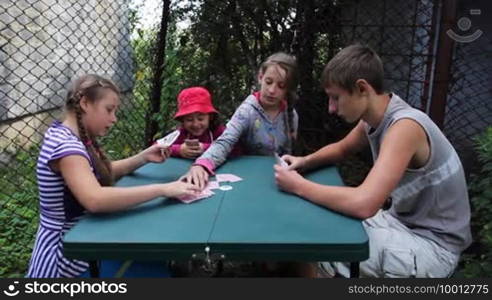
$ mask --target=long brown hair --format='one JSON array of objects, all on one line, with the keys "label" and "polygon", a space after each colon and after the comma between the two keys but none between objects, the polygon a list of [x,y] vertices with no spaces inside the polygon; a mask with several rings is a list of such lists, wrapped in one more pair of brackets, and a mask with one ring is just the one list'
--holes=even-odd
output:
[{"label": "long brown hair", "polygon": [[286,83],[287,92],[286,96],[287,104],[287,119],[286,134],[288,138],[289,142],[289,151],[292,152],[293,150],[293,141],[295,140],[294,123],[294,116],[293,109],[294,111],[294,106],[298,98],[296,92],[298,84],[298,72],[297,63],[295,57],[291,55],[287,54],[283,52],[278,52],[268,57],[260,66],[260,72],[264,74],[268,68],[273,65],[276,65],[283,69],[286,73],[285,77]]},{"label": "long brown hair", "polygon": [[94,74],[88,74],[80,77],[73,82],[67,94],[65,107],[67,111],[75,112],[80,138],[86,147],[91,158],[95,172],[99,176],[98,180],[102,186],[109,186],[113,184],[113,179],[110,160],[108,159],[103,150],[99,145],[94,137],[88,133],[82,121],[83,112],[80,106],[80,101],[84,96],[90,103],[94,103],[100,100],[109,89],[119,95],[120,93],[119,88],[110,80]]}]

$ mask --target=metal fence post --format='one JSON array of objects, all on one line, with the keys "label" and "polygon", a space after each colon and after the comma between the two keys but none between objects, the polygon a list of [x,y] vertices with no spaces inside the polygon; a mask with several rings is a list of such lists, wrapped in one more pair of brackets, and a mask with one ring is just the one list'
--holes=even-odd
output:
[{"label": "metal fence post", "polygon": [[157,131],[158,127],[157,121],[153,119],[154,114],[160,112],[160,101],[163,82],[163,78],[165,59],[166,39],[168,28],[168,23],[170,11],[170,0],[163,0],[163,8],[160,28],[155,54],[155,64],[154,64],[152,88],[150,92],[150,106],[147,115],[146,122],[144,147],[148,146],[152,142],[153,138]]},{"label": "metal fence post", "polygon": [[457,0],[448,0],[444,1],[441,1],[441,19],[439,23],[438,41],[436,56],[436,62],[434,72],[434,77],[432,91],[432,95],[429,110],[429,115],[436,124],[442,129],[444,123],[446,103],[448,94],[449,83],[451,76],[450,72],[451,70],[453,55],[453,51],[455,42],[446,33],[446,31],[452,28],[456,23]]}]

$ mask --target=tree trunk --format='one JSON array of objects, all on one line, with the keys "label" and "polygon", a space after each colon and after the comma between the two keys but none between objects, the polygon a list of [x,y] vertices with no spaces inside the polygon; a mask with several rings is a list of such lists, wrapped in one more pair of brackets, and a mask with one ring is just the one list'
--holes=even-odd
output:
[{"label": "tree trunk", "polygon": [[163,0],[163,5],[161,22],[158,37],[154,61],[152,88],[150,92],[150,106],[146,118],[147,122],[146,125],[144,146],[148,146],[152,142],[154,137],[157,132],[158,126],[157,122],[153,116],[160,111],[160,101],[163,82],[163,78],[165,59],[166,40],[168,28],[168,24],[170,12],[170,0]]}]

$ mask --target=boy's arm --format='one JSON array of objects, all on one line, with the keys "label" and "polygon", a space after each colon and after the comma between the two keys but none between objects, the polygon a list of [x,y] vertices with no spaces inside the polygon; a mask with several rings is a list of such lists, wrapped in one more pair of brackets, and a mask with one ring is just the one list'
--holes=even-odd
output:
[{"label": "boy's arm", "polygon": [[363,121],[359,121],[359,122],[350,132],[350,133],[341,140],[335,143],[326,146],[311,154],[306,156],[305,169],[312,169],[323,165],[336,163],[344,159],[348,155],[358,151],[368,144],[367,136],[366,136],[364,128]]},{"label": "boy's arm", "polygon": [[346,187],[328,186],[315,183],[304,178],[294,171],[290,171],[275,166],[276,172],[276,179],[281,188],[296,194],[311,201],[347,215],[363,219],[373,216],[380,208],[399,182],[411,160],[419,148],[425,146],[428,142],[424,130],[414,121],[407,119],[402,119],[391,126],[383,140],[378,158],[365,180],[359,187]]}]

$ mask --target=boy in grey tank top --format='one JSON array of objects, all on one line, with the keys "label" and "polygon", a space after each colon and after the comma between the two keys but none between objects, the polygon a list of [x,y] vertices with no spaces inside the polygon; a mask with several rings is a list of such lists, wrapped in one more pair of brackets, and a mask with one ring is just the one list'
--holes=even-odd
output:
[{"label": "boy in grey tank top", "polygon": [[[323,86],[329,98],[329,111],[338,115],[348,122],[358,122],[353,130],[341,141],[326,146],[314,153],[303,157],[284,155],[284,159],[290,164],[288,168],[275,167],[275,177],[280,188],[335,211],[364,220],[363,224],[369,237],[370,256],[360,266],[361,276],[370,277],[448,277],[457,265],[460,253],[471,244],[470,221],[470,209],[463,167],[455,150],[440,130],[427,115],[413,108],[396,95],[383,92],[383,67],[380,58],[372,49],[359,45],[352,45],[340,51],[326,66],[323,73]],[[366,145],[371,147],[374,165],[361,185],[354,187],[341,187],[320,185],[303,178],[296,170],[305,170],[337,162]],[[344,263],[319,263],[319,270],[311,267],[312,275],[336,270],[343,275],[348,275],[348,269]],[[380,208],[391,199],[391,206],[387,211]]]}]

